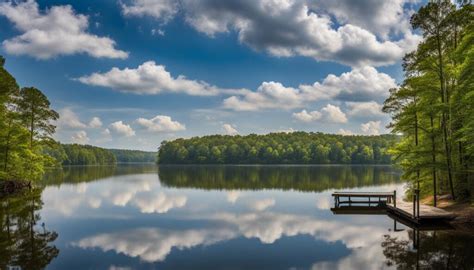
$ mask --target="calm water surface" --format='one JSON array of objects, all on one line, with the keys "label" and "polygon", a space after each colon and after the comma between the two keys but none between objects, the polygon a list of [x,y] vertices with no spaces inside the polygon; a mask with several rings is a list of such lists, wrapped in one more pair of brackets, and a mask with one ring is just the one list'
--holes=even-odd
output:
[{"label": "calm water surface", "polygon": [[114,167],[74,167],[48,173],[41,183],[42,188],[22,196],[2,200],[0,212],[2,224],[0,235],[0,270],[11,266],[20,266],[24,269],[282,269],[410,269],[416,268],[459,269],[472,269],[474,265],[472,253],[474,236],[450,230],[417,231],[398,223],[384,215],[334,215],[330,209],[334,204],[330,194],[337,189],[360,191],[397,191],[402,195],[404,186],[400,179],[400,172],[389,166],[254,166],[156,167],[152,165],[121,165]]}]

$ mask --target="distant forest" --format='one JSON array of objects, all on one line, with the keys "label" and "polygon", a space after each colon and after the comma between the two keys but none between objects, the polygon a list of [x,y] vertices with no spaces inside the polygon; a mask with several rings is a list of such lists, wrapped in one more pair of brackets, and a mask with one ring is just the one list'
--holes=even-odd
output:
[{"label": "distant forest", "polygon": [[150,152],[135,150],[107,149],[89,145],[69,144],[56,144],[53,146],[47,147],[44,151],[56,160],[58,164],[65,165],[103,165],[119,163],[148,162],[155,162],[156,158],[156,152]]},{"label": "distant forest", "polygon": [[106,149],[109,151],[114,155],[115,155],[117,163],[124,163],[145,162],[156,162],[156,152],[152,152],[135,150],[115,149]]},{"label": "distant forest", "polygon": [[399,141],[399,137],[395,135],[365,136],[348,136],[320,133],[295,132],[291,133],[272,133],[265,135],[258,135],[254,134],[243,136],[216,135],[169,141],[162,142],[158,155],[158,164],[391,164],[391,157],[387,150]]}]

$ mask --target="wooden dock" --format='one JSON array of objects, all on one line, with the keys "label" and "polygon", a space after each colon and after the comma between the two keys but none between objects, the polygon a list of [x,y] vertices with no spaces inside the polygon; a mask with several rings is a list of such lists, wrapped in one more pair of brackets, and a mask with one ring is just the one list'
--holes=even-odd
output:
[{"label": "wooden dock", "polygon": [[335,203],[334,208],[331,209],[334,214],[378,214],[385,213],[415,225],[430,223],[436,223],[446,221],[455,218],[455,215],[442,209],[426,205],[420,205],[419,200],[419,192],[415,190],[412,203],[397,200],[396,191],[390,192],[335,192],[332,194]]}]

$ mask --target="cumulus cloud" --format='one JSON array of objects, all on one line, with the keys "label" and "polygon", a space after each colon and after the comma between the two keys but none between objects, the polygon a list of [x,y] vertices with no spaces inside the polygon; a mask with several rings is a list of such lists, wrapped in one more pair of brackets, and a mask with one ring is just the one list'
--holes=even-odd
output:
[{"label": "cumulus cloud", "polygon": [[302,111],[297,113],[293,113],[293,117],[303,122],[312,122],[321,119],[322,115],[322,113],[318,111],[313,111],[307,112],[306,110],[302,110]]},{"label": "cumulus cloud", "polygon": [[[257,212],[240,214],[222,213],[216,214],[210,219],[217,221],[220,226],[216,228],[200,229],[170,230],[158,228],[141,228],[109,233],[104,233],[84,238],[72,244],[82,248],[99,248],[105,251],[111,251],[124,254],[130,257],[139,257],[142,261],[152,262],[163,261],[173,249],[183,250],[202,245],[206,246],[243,236],[249,239],[255,238],[264,244],[271,244],[284,236],[290,237],[305,234],[330,242],[341,241],[349,248],[369,247],[374,245],[374,238],[362,237],[368,233],[380,235],[386,234],[386,229],[381,227],[369,226],[342,226],[339,222],[319,220],[312,217],[301,215],[294,215],[270,212]],[[336,226],[342,229],[333,230]]]},{"label": "cumulus cloud", "polygon": [[100,118],[98,117],[94,117],[86,124],[85,122],[81,121],[79,116],[70,108],[64,108],[60,110],[59,111],[60,118],[56,121],[56,125],[60,128],[78,129],[91,128],[99,128],[102,126],[102,122]]},{"label": "cumulus cloud", "polygon": [[98,128],[102,127],[103,124],[100,118],[98,117],[93,117],[89,123],[88,126],[92,128]]},{"label": "cumulus cloud", "polygon": [[251,209],[255,210],[256,211],[263,211],[275,205],[275,199],[271,198],[267,198],[267,199],[256,200],[249,205]]},{"label": "cumulus cloud", "polygon": [[288,87],[275,81],[264,82],[254,91],[247,89],[240,89],[220,88],[203,81],[189,80],[183,76],[173,77],[162,65],[158,65],[152,61],[143,63],[136,68],[126,68],[122,69],[114,68],[104,73],[96,73],[78,78],[80,82],[90,85],[106,87],[119,91],[138,94],[158,94],[166,92],[203,96],[214,95],[231,95],[223,100],[222,106],[226,109],[238,111],[253,111],[273,109],[287,109],[300,108],[311,102],[330,99],[363,101],[382,100],[387,96],[388,89],[396,87],[395,80],[385,73],[378,72],[375,68],[367,66],[355,68],[338,76],[330,74],[323,81],[308,85],[303,84],[296,87]]},{"label": "cumulus cloud", "polygon": [[379,72],[374,67],[364,66],[366,67],[355,68],[338,76],[331,74],[326,77],[322,82],[316,82],[311,85],[300,85],[296,88],[291,87],[287,87],[277,82],[265,82],[260,85],[256,91],[242,91],[237,95],[226,98],[223,102],[223,107],[229,109],[239,111],[254,111],[268,109],[289,109],[302,107],[309,102],[332,99],[366,101],[384,99],[388,94],[388,89],[396,87],[396,83],[394,79],[387,74]]},{"label": "cumulus cloud", "polygon": [[293,113],[293,117],[298,120],[304,122],[312,122],[320,120],[329,123],[347,123],[347,118],[345,113],[341,111],[341,109],[337,106],[328,104],[320,110],[322,111],[312,111],[308,112],[305,110],[301,110],[303,111],[297,113]]},{"label": "cumulus cloud", "polygon": [[176,14],[178,10],[178,2],[174,0],[133,0],[128,4],[121,4],[123,14],[127,16],[150,16],[164,21],[165,22],[172,18]]},{"label": "cumulus cloud", "polygon": [[99,248],[105,251],[113,251],[124,254],[131,257],[139,257],[142,261],[151,262],[163,261],[170,252],[175,248],[180,250],[187,249],[200,245],[208,245],[232,238],[234,237],[235,233],[228,229],[224,230],[217,229],[211,230],[186,230],[182,231],[147,228],[140,228],[114,233],[108,233],[100,234],[82,239],[72,245],[84,248]]},{"label": "cumulus cloud", "polygon": [[349,109],[348,114],[351,116],[364,117],[379,116],[383,116],[384,114],[382,111],[382,105],[374,101],[369,101],[371,102],[346,102],[346,104]]},{"label": "cumulus cloud", "polygon": [[225,134],[228,135],[237,135],[238,133],[238,132],[232,125],[228,124],[223,124],[222,127],[224,131]]},{"label": "cumulus cloud", "polygon": [[275,132],[282,133],[292,133],[296,131],[296,130],[290,127],[291,128],[281,129],[280,129]]},{"label": "cumulus cloud", "polygon": [[104,204],[109,204],[118,207],[132,206],[137,208],[141,213],[152,214],[158,213],[159,214],[166,213],[174,209],[185,207],[187,200],[187,196],[168,192],[162,189],[159,182],[148,174],[143,175],[123,176],[117,176],[115,180],[116,185],[110,186],[107,181],[103,181],[95,183],[82,183],[77,186],[70,186],[66,187],[59,192],[54,189],[47,189],[45,192],[50,195],[45,199],[48,204],[47,211],[51,211],[58,212],[63,215],[69,216],[76,212],[78,208],[84,208],[84,206],[95,209]]},{"label": "cumulus cloud", "polygon": [[228,191],[226,194],[227,201],[231,203],[231,204],[235,204],[239,197],[240,198],[241,196],[241,192],[237,190],[230,190],[232,191]]},{"label": "cumulus cloud", "polygon": [[122,123],[124,122],[122,121],[117,121],[111,124],[110,125],[108,130],[110,131],[111,130],[115,132],[120,135],[127,137],[130,137],[135,135],[135,131],[132,129],[130,125]]},{"label": "cumulus cloud", "polygon": [[335,92],[335,97],[343,100],[347,99],[353,101],[355,100],[360,101],[364,101],[378,99],[385,99],[388,95],[388,89],[392,88],[397,86],[395,80],[387,74],[379,72],[374,68],[369,66],[363,66],[365,67],[356,68],[348,72],[343,73],[339,76],[331,74],[326,77],[321,85],[329,92]]},{"label": "cumulus cloud", "polygon": [[346,113],[343,113],[339,107],[329,104],[321,110],[328,122],[335,123],[343,123],[347,122],[347,118],[345,114]]},{"label": "cumulus cloud", "polygon": [[71,140],[75,143],[82,144],[86,144],[88,143],[90,139],[89,139],[86,131],[82,130],[77,132],[71,137]]},{"label": "cumulus cloud", "polygon": [[302,106],[303,101],[301,97],[304,94],[298,89],[283,86],[281,83],[275,82],[263,82],[255,92],[251,91],[245,92],[242,97],[232,96],[224,100],[223,104],[224,108],[240,111],[253,111],[261,109],[265,109],[282,108],[287,109]]},{"label": "cumulus cloud", "polygon": [[162,192],[158,194],[151,193],[141,194],[139,197],[135,198],[134,202],[139,208],[142,213],[165,213],[174,208],[179,208],[184,207],[187,201],[187,197],[182,195],[178,196],[169,196]]},{"label": "cumulus cloud", "polygon": [[378,135],[380,134],[381,126],[381,121],[369,121],[366,123],[364,123],[360,125],[362,133],[368,135]]},{"label": "cumulus cloud", "polygon": [[[411,32],[408,21],[411,10],[405,9],[402,0],[379,1],[369,0],[355,3],[351,1],[338,1],[334,3],[325,3],[330,1],[320,1],[314,2],[294,0],[284,1],[265,0],[261,1],[246,0],[237,2],[231,1],[209,0],[181,0],[179,5],[183,12],[186,22],[198,31],[212,37],[220,33],[236,32],[240,42],[258,51],[264,51],[279,57],[302,56],[310,57],[315,59],[333,61],[352,66],[370,65],[375,66],[392,64],[401,59],[404,54],[414,48],[421,38]],[[128,6],[128,12],[137,15],[147,15],[166,21],[176,13],[177,5],[168,1],[135,0],[132,5]]]},{"label": "cumulus cloud", "polygon": [[169,73],[163,65],[158,65],[153,61],[147,61],[135,68],[128,68],[120,69],[116,67],[105,73],[94,73],[88,76],[81,77],[77,80],[85,84],[110,88],[123,92],[139,94],[156,94],[164,92],[183,93],[190,95],[205,96],[216,95],[220,92],[218,88],[202,81],[189,80],[185,76],[181,75],[174,77]]},{"label": "cumulus cloud", "polygon": [[319,12],[333,16],[339,24],[352,24],[368,30],[384,39],[388,39],[390,34],[410,33],[410,26],[409,22],[412,11],[410,7],[405,7],[405,3],[416,2],[411,0],[387,0],[383,1],[375,0],[366,0],[360,1],[344,0],[332,1],[316,0],[309,3],[312,8]]},{"label": "cumulus cloud", "polygon": [[337,133],[337,134],[345,136],[355,135],[354,134],[351,130],[347,130],[342,128],[340,128]]},{"label": "cumulus cloud", "polygon": [[40,59],[46,59],[61,55],[70,55],[78,53],[84,53],[94,57],[118,58],[123,59],[128,57],[128,53],[115,48],[115,41],[107,37],[100,37],[87,32],[87,29],[89,24],[87,16],[80,14],[76,14],[71,5],[59,6],[54,6],[44,11],[40,11],[37,3],[33,0],[29,0],[24,2],[8,1],[0,4],[0,14],[6,17],[22,34],[18,36],[6,40],[2,43],[5,50],[9,53],[19,55],[28,55]]},{"label": "cumulus cloud", "polygon": [[60,117],[57,122],[57,125],[61,128],[65,127],[66,128],[78,128],[78,129],[87,127],[87,125],[80,120],[78,115],[73,111],[69,108],[64,108],[58,111]]},{"label": "cumulus cloud", "polygon": [[138,118],[136,121],[138,124],[150,131],[157,132],[172,132],[181,131],[186,129],[185,125],[180,123],[177,121],[173,121],[170,116],[160,115],[158,115],[153,118],[149,119],[143,118]]}]

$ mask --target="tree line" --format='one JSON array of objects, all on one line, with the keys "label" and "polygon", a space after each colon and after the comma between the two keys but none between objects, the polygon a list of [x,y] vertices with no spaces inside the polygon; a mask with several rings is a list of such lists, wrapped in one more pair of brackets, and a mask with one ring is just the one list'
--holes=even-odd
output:
[{"label": "tree line", "polygon": [[128,163],[155,162],[156,156],[156,152],[150,152],[135,150],[111,149],[107,149],[91,145],[69,144],[61,144],[57,143],[55,144],[51,144],[43,150],[50,156],[53,157],[57,164],[58,165],[107,165],[119,163]]},{"label": "tree line", "polygon": [[391,160],[388,150],[399,138],[395,135],[365,136],[348,136],[320,133],[295,132],[291,133],[272,133],[265,135],[259,135],[253,134],[244,136],[215,135],[185,139],[178,139],[171,141],[163,141],[159,149],[158,158],[158,164],[389,164]]},{"label": "tree line", "polygon": [[133,163],[152,162],[156,162],[156,152],[142,151],[137,150],[117,149],[106,149],[109,151],[116,157],[116,161],[119,163]]},{"label": "tree line", "polygon": [[449,193],[454,199],[472,197],[474,186],[473,176],[474,162],[474,9],[470,1],[461,1],[457,6],[448,1],[430,1],[411,17],[411,26],[423,34],[423,39],[415,51],[407,54],[403,60],[404,80],[399,87],[390,90],[390,97],[385,101],[384,111],[391,114],[393,120],[390,125],[394,133],[403,133],[403,138],[394,148],[392,152],[405,171],[404,178],[411,180],[412,186],[419,189],[426,194],[432,194],[436,206],[437,194]]}]

